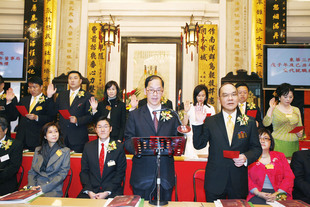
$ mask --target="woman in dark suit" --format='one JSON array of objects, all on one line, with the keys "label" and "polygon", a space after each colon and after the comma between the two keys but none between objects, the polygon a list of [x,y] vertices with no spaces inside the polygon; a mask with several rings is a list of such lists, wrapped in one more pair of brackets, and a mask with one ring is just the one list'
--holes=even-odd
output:
[{"label": "woman in dark suit", "polygon": [[120,101],[118,95],[120,90],[118,84],[114,81],[110,81],[106,83],[104,91],[104,100],[98,103],[93,96],[90,101],[90,102],[92,109],[92,113],[94,117],[95,123],[99,117],[106,117],[110,119],[111,121],[112,131],[110,135],[111,139],[116,141],[118,140],[122,142],[123,141],[125,125],[126,123],[126,106],[124,102]]},{"label": "woman in dark suit", "polygon": [[62,197],[63,195],[62,189],[63,185],[63,182],[67,175],[70,168],[70,148],[64,147],[63,140],[60,136],[60,127],[51,121],[43,126],[41,133],[42,146],[36,147],[32,163],[32,166],[28,173],[28,188],[33,189],[42,190],[46,197]]}]

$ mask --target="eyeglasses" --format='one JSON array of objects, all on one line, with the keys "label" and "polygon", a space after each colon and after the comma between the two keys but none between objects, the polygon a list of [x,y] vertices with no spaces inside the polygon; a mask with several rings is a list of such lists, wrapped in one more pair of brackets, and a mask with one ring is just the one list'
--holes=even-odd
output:
[{"label": "eyeglasses", "polygon": [[158,94],[160,94],[164,91],[161,89],[156,89],[158,90],[152,89],[147,89],[147,92],[154,94],[157,93]]},{"label": "eyeglasses", "polygon": [[260,137],[259,140],[261,141],[265,141],[266,142],[272,140],[270,138],[264,137]]}]

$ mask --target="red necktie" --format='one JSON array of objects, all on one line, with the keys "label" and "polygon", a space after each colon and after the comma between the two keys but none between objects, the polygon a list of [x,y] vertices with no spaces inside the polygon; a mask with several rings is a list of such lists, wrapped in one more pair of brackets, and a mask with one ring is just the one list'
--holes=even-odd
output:
[{"label": "red necktie", "polygon": [[101,144],[102,147],[100,152],[99,163],[100,171],[101,177],[103,172],[104,166],[104,143]]},{"label": "red necktie", "polygon": [[154,117],[153,119],[155,130],[157,133],[158,124],[158,120],[156,115],[156,111],[151,112],[153,113]]}]

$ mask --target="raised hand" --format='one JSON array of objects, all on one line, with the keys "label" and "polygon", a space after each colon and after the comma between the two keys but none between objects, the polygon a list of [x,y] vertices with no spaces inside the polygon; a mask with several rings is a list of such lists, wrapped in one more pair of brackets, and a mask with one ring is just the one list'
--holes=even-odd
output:
[{"label": "raised hand", "polygon": [[53,84],[49,84],[47,88],[47,97],[50,98],[56,93],[57,89],[56,87],[55,89]]},{"label": "raised hand", "polygon": [[92,109],[92,112],[96,112],[98,105],[98,101],[94,98],[96,97],[91,97],[89,100],[90,105]]},{"label": "raised hand", "polygon": [[131,109],[133,109],[137,108],[139,101],[134,93],[132,96],[131,94],[131,102],[130,100]]},{"label": "raised hand", "polygon": [[277,104],[276,99],[275,101],[275,97],[273,97],[269,102],[270,109],[271,108],[275,108]]},{"label": "raised hand", "polygon": [[205,120],[206,116],[207,115],[206,110],[205,111],[202,103],[197,103],[197,105],[195,107],[195,113],[196,121],[197,123],[201,123]]},{"label": "raised hand", "polygon": [[6,98],[7,102],[9,102],[10,103],[13,99],[15,96],[15,95],[12,88],[9,88],[6,92]]},{"label": "raised hand", "polygon": [[184,112],[188,113],[187,112],[190,110],[190,102],[189,101],[185,101],[184,106]]}]

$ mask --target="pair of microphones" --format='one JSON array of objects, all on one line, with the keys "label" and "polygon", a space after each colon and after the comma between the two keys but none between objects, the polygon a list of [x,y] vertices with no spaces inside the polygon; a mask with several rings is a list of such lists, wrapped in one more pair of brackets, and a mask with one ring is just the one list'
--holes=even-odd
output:
[{"label": "pair of microphones", "polygon": [[177,112],[172,109],[168,108],[161,108],[163,109],[153,110],[157,112],[165,111],[169,111],[173,113],[178,119],[178,120],[181,125],[177,127],[177,131],[182,134],[184,134],[190,132],[191,130],[190,126],[186,125],[183,125],[181,120]]}]

